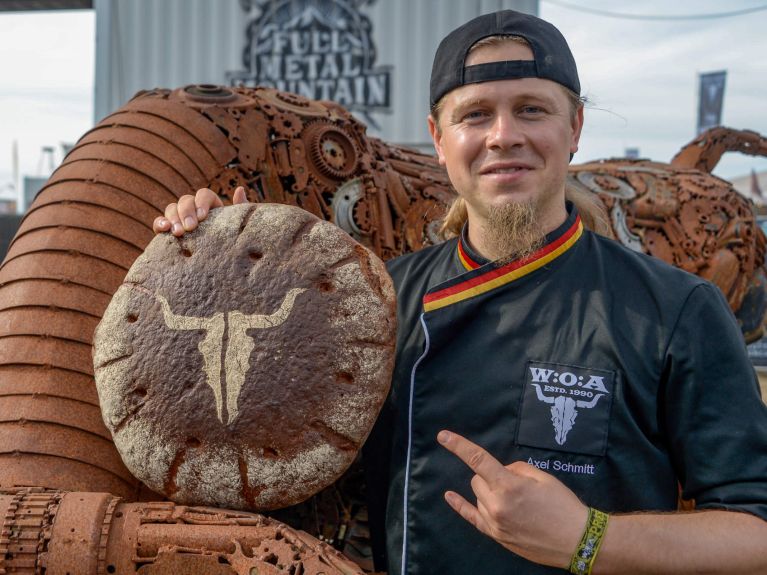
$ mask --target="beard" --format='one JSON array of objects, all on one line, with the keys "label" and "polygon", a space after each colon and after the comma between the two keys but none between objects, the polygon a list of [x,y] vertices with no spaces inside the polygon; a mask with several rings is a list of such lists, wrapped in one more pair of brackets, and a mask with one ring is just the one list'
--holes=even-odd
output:
[{"label": "beard", "polygon": [[502,264],[528,257],[543,245],[545,237],[538,219],[537,203],[533,201],[521,203],[513,202],[501,206],[493,207],[489,213],[485,223],[484,235],[488,251],[492,253],[497,261]]}]

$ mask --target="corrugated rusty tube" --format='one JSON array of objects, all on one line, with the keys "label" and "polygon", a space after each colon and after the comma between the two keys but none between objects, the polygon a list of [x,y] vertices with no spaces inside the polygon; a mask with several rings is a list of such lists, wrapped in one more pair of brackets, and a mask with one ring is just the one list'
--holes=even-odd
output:
[{"label": "corrugated rusty tube", "polygon": [[120,285],[128,268],[152,237],[151,221],[167,204],[214,179],[233,151],[222,132],[201,114],[177,102],[158,99],[137,99],[87,132],[42,189],[21,224],[0,271],[0,486],[29,486],[88,491],[106,491],[133,501],[141,488],[122,463],[103,424],[93,380],[91,345],[93,331],[116,288]]}]

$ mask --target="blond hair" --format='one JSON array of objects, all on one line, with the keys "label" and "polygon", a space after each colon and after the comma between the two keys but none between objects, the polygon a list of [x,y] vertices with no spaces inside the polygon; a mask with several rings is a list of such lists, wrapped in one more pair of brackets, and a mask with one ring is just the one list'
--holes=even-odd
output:
[{"label": "blond hair", "polygon": [[[610,219],[604,204],[596,193],[581,190],[571,186],[565,186],[565,199],[573,203],[582,219],[584,226],[588,229],[606,237],[616,239],[610,223]],[[468,213],[465,200],[459,196],[454,200],[441,224],[439,232],[442,237],[446,239],[458,236],[468,219]]]},{"label": "blond hair", "polygon": [[443,220],[439,230],[440,235],[446,239],[458,236],[461,232],[464,225],[468,219],[468,214],[465,200],[459,196],[455,198]]}]

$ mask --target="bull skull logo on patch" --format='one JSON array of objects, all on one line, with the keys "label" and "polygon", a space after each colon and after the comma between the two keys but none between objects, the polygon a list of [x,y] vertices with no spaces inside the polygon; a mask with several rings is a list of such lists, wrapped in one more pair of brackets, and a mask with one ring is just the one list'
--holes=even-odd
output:
[{"label": "bull skull logo on patch", "polygon": [[538,401],[551,405],[550,411],[557,444],[562,445],[566,443],[568,434],[573,428],[579,409],[591,409],[595,407],[600,399],[608,393],[604,385],[603,377],[592,375],[584,382],[584,377],[568,372],[558,373],[551,369],[545,369],[530,367],[533,380],[531,384],[535,389]]}]

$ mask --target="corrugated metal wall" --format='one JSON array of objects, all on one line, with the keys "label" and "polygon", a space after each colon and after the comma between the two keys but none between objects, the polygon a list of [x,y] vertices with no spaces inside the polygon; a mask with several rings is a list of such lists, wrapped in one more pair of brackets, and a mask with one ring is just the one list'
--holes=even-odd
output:
[{"label": "corrugated metal wall", "polygon": [[159,87],[173,88],[192,83],[224,83],[226,70],[240,67],[246,20],[244,11],[236,0],[95,0],[96,20],[96,49],[95,118],[96,122],[129,100],[137,91]]},{"label": "corrugated metal wall", "polygon": [[[246,42],[245,32],[250,16],[236,0],[95,0],[97,23],[95,99],[96,122],[123,104],[139,90],[161,87],[172,88],[194,83],[227,84],[226,72],[243,68],[242,55]],[[510,8],[531,13],[538,13],[538,0],[378,0],[360,10],[371,19],[373,41],[377,51],[376,66],[391,66],[391,113],[377,112],[370,115],[381,129],[370,128],[370,133],[391,142],[422,147],[431,147],[425,120],[428,111],[428,84],[433,54],[441,38],[458,25],[479,14]]]},{"label": "corrugated metal wall", "polygon": [[382,113],[375,117],[380,120],[382,131],[376,135],[386,140],[400,144],[432,147],[426,124],[429,96],[429,80],[433,57],[439,43],[444,36],[459,25],[481,14],[507,8],[537,14],[538,0],[379,0],[368,10],[373,23],[379,63],[391,63],[394,67],[392,81],[393,115],[387,119]]}]

